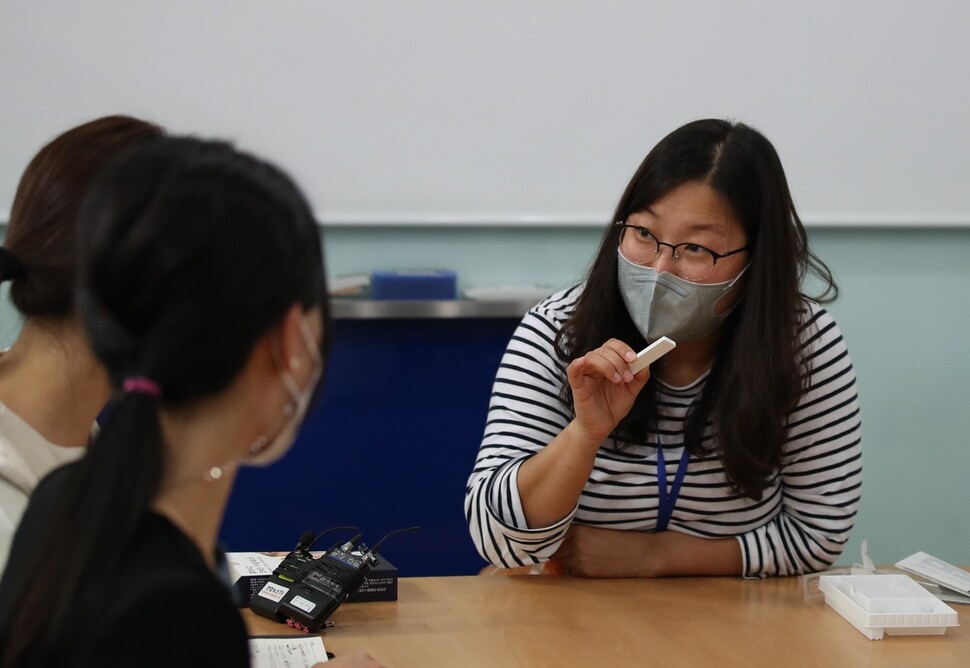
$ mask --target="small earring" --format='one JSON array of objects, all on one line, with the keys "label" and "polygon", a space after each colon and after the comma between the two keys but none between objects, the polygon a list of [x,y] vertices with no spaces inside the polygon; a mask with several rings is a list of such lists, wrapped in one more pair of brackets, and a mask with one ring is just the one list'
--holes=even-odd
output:
[{"label": "small earring", "polygon": [[267,444],[268,440],[265,436],[261,435],[249,446],[248,453],[250,455],[256,455],[260,453]]},{"label": "small earring", "polygon": [[301,363],[300,364],[300,359],[296,356],[292,356],[289,360],[289,365],[290,369],[295,370],[299,368]]},{"label": "small earring", "polygon": [[221,467],[217,466],[213,466],[204,473],[204,477],[205,481],[210,482],[216,481],[222,477],[223,471]]},{"label": "small earring", "polygon": [[295,405],[291,402],[287,402],[287,403],[283,405],[282,410],[283,415],[289,417],[294,413],[295,409]]}]

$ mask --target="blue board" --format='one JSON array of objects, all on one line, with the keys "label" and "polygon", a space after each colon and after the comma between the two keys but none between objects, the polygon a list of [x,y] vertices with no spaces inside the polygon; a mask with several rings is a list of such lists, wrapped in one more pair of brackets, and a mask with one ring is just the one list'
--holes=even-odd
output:
[{"label": "blue board", "polygon": [[[404,576],[473,575],[484,565],[469,537],[463,509],[464,488],[482,437],[491,387],[498,364],[519,319],[489,319],[339,320],[335,322],[334,347],[320,398],[309,415],[291,453],[282,461],[266,469],[244,469],[239,473],[220,536],[227,551],[288,550],[307,529],[317,532],[340,525],[358,526],[371,546],[390,530],[417,525],[423,531],[391,538],[380,551]],[[322,538],[319,549],[348,534],[343,533]]]}]

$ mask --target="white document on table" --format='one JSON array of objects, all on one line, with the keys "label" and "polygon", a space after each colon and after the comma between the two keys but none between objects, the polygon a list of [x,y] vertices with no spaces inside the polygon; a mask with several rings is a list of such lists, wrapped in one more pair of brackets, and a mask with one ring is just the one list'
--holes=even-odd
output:
[{"label": "white document on table", "polygon": [[249,638],[249,646],[252,668],[309,668],[317,663],[328,661],[327,653],[321,636],[316,635],[308,636],[287,636],[258,636]]}]

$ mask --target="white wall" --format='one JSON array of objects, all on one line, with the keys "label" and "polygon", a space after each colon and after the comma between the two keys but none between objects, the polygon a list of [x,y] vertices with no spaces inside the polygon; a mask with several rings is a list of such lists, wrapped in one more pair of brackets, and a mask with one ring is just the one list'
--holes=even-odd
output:
[{"label": "white wall", "polygon": [[8,211],[17,177],[28,158],[53,134],[90,117],[118,111],[150,117],[176,130],[222,135],[275,158],[297,175],[324,221],[516,223],[525,220],[556,224],[603,222],[643,154],[665,133],[696,116],[736,117],[761,128],[775,143],[789,172],[797,202],[809,224],[970,224],[970,192],[963,177],[970,171],[970,86],[965,85],[970,54],[970,4],[961,1],[711,0],[672,2],[633,0],[495,0],[484,2],[437,0],[326,2],[318,0],[87,0],[3,0],[0,11],[0,218]]}]

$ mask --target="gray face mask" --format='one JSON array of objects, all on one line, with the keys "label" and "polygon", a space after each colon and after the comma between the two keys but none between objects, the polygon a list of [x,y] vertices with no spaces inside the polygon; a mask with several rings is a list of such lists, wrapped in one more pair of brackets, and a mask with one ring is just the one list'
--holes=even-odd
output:
[{"label": "gray face mask", "polygon": [[666,335],[678,343],[702,339],[715,332],[734,307],[719,316],[715,311],[715,306],[731,289],[746,270],[747,265],[736,278],[726,282],[706,284],[692,282],[667,272],[662,273],[653,268],[635,264],[618,251],[618,283],[626,307],[635,325],[648,343]]}]

